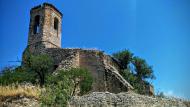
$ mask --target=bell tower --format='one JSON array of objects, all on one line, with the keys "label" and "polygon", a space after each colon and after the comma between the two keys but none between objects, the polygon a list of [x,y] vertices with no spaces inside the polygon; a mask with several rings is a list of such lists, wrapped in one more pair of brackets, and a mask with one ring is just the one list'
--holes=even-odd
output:
[{"label": "bell tower", "polygon": [[44,4],[35,7],[30,10],[30,21],[28,39],[28,44],[29,50],[33,52],[37,52],[41,50],[41,49],[50,48],[60,48],[61,46],[61,33],[62,17],[62,13],[51,4],[46,3],[42,3]]}]

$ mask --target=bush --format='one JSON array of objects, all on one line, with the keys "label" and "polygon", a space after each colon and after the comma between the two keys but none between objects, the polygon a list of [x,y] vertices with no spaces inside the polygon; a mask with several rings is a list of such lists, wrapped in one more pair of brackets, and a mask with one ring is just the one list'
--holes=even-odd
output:
[{"label": "bush", "polygon": [[28,82],[35,83],[35,81],[34,74],[32,73],[26,72],[25,69],[20,66],[18,67],[14,67],[8,66],[10,67],[6,67],[1,71],[2,73],[0,76],[0,84],[3,85],[7,85],[11,84],[16,83]]},{"label": "bush", "polygon": [[40,86],[44,85],[45,81],[47,75],[53,71],[53,59],[47,55],[45,54],[36,55],[32,55],[28,53],[24,58],[25,58],[23,63],[21,64],[24,66],[14,67],[5,67],[1,72],[3,73],[0,76],[0,84],[4,85],[8,85],[16,82],[20,83],[23,82],[40,83]]},{"label": "bush", "polygon": [[60,106],[65,107],[69,98],[69,93],[71,93],[70,88],[72,85],[71,83],[70,85],[68,78],[64,75],[62,74],[64,73],[61,73],[56,76],[50,76],[47,81],[49,82],[45,85],[45,91],[41,93],[40,101],[42,102],[42,106]]},{"label": "bush", "polygon": [[91,85],[92,87],[93,80],[91,74],[89,72],[85,71],[83,77],[85,78],[81,81],[80,86],[80,94],[82,95],[87,93],[92,89]]},{"label": "bush", "polygon": [[75,95],[76,93],[77,86],[79,89],[80,87],[80,93],[77,94],[83,95],[81,94],[85,94],[91,90],[91,86],[93,81],[92,77],[87,69],[77,68],[74,68],[70,69],[71,70],[65,72],[65,74],[69,79],[71,83],[72,81],[73,86],[74,84],[73,89],[73,91],[71,95]]},{"label": "bush", "polygon": [[67,102],[71,96],[77,94],[75,93],[78,86],[80,89],[80,93],[81,95],[90,91],[91,90],[92,82],[92,77],[89,72],[85,69],[77,68],[73,68],[69,70],[63,70],[57,71],[57,74],[51,75],[50,75],[46,81],[46,83],[45,88],[46,88],[44,92],[42,92],[41,97],[42,106],[60,106],[65,107],[67,104]]}]

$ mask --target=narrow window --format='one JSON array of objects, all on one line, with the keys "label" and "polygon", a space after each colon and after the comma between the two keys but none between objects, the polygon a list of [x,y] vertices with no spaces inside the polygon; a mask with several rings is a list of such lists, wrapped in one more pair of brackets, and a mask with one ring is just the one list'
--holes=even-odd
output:
[{"label": "narrow window", "polygon": [[40,23],[40,16],[38,15],[36,16],[35,17],[34,28],[33,32],[34,30],[34,34],[36,34],[40,32],[40,25],[39,27]]},{"label": "narrow window", "polygon": [[58,26],[59,22],[57,18],[55,16],[54,21],[54,28],[57,34],[57,38],[58,36]]},{"label": "narrow window", "polygon": [[58,22],[59,22],[57,18],[54,18],[54,29],[58,31]]}]

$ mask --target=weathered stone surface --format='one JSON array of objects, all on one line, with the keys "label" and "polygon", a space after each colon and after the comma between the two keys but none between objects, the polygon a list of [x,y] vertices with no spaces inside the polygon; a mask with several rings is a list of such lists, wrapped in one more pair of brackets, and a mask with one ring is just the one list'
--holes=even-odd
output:
[{"label": "weathered stone surface", "polygon": [[[36,54],[47,54],[51,56],[54,60],[54,66],[55,70],[64,69],[69,69],[73,67],[79,67],[88,69],[92,75],[94,80],[93,85],[92,92],[96,91],[101,92],[107,91],[115,93],[124,92],[134,89],[133,88],[120,74],[119,71],[120,71],[120,67],[117,61],[115,60],[110,56],[105,54],[101,51],[96,50],[80,49],[62,49],[61,46],[61,25],[62,15],[54,6],[50,4],[44,3],[45,4],[41,5],[35,7],[31,9],[30,14],[30,18],[29,35],[27,48],[31,53]],[[25,52],[24,51],[23,56],[25,56]]]},{"label": "weathered stone surface", "polygon": [[129,92],[123,93],[121,93],[115,94],[107,92],[94,92],[88,95],[80,96],[76,96],[72,98],[69,102],[69,107],[189,107],[187,102],[180,100],[181,99],[161,98],[155,97],[145,96]]},{"label": "weathered stone surface", "polygon": [[60,69],[69,69],[73,67],[78,67],[85,68],[89,70],[93,77],[94,82],[93,83],[93,87],[92,92],[95,91],[102,92],[107,91],[115,93],[123,92],[124,91],[128,91],[134,88],[119,74],[119,67],[116,62],[114,62],[113,58],[105,54],[101,51],[95,50],[75,49],[69,49],[53,48],[49,48],[44,50],[45,53],[50,55],[54,60],[55,65],[57,66],[57,70]]},{"label": "weathered stone surface", "polygon": [[[44,5],[40,5],[35,7],[31,9],[30,14],[30,20],[29,31],[28,44],[30,51],[34,52],[40,50],[44,48],[54,48],[61,47],[61,33],[62,17],[62,13],[59,12],[53,5],[46,3],[42,4]],[[55,24],[55,20],[58,20],[57,24],[56,22]],[[37,16],[39,16],[40,17],[36,19]],[[56,26],[56,30],[55,28],[54,26]]]},{"label": "weathered stone surface", "polygon": [[[171,98],[163,98],[146,96],[133,93],[129,92],[124,93],[120,93],[116,94],[107,92],[94,92],[87,95],[81,96],[75,96],[71,98],[68,102],[68,103],[67,107],[190,107],[190,102],[179,99]],[[40,103],[38,100],[31,98],[23,97],[19,97],[21,98],[14,98],[8,99],[2,102],[0,102],[0,106],[5,107],[40,107]]]},{"label": "weathered stone surface", "polygon": [[0,102],[0,106],[3,107],[40,107],[40,105],[39,101],[33,98],[22,97],[18,97],[16,98],[10,98],[3,102]]},{"label": "weathered stone surface", "polygon": [[[179,99],[173,98],[163,98],[146,96],[137,94],[130,92],[120,93],[116,94],[107,92],[94,92],[87,95],[81,96],[76,96],[72,97],[68,103],[67,107],[190,107],[190,102]],[[0,100],[0,106],[5,107],[40,107],[40,105],[39,101],[33,98],[21,97],[17,98],[10,98],[2,102]]]}]

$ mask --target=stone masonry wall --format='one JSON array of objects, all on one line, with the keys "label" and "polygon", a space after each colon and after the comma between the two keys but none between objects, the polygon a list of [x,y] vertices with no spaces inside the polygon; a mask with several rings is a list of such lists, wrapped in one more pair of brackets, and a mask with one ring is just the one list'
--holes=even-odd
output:
[{"label": "stone masonry wall", "polygon": [[77,49],[69,49],[53,48],[49,48],[45,50],[45,53],[49,55],[53,58],[54,62],[54,66],[55,65],[57,70],[60,69],[69,69],[73,67],[79,67],[79,54]]},{"label": "stone masonry wall", "polygon": [[106,91],[105,82],[105,70],[104,65],[102,60],[103,60],[102,56],[100,55],[101,53],[100,51],[86,50],[82,51],[80,51],[80,56],[79,54],[80,59],[79,61],[80,67],[88,69],[91,73],[91,74],[93,77],[94,82],[93,83],[93,87],[92,91]]},{"label": "stone masonry wall", "polygon": [[[31,9],[30,14],[30,21],[29,30],[28,45],[31,51],[37,51],[42,48],[60,48],[61,46],[61,35],[62,15],[55,7],[50,4],[44,3],[45,4],[41,5],[35,7]],[[39,16],[39,32],[35,33],[34,32],[34,28],[36,24],[35,16]],[[54,29],[54,22],[56,18],[58,21],[57,26],[58,24],[57,29]]]},{"label": "stone masonry wall", "polygon": [[110,56],[106,55],[101,51],[95,50],[73,49],[53,48],[48,48],[46,49],[42,49],[39,51],[36,52],[39,54],[43,53],[47,54],[53,58],[54,62],[54,68],[55,70],[64,69],[69,69],[73,67],[76,68],[76,67],[85,68],[89,70],[93,78],[92,91],[93,93],[94,91],[103,92],[108,91],[114,93],[125,92],[130,90],[133,89],[131,85],[119,74],[119,69],[116,62],[114,62]]},{"label": "stone masonry wall", "polygon": [[[27,49],[33,54],[47,54],[51,56],[53,58],[54,62],[54,68],[55,70],[64,69],[69,69],[72,67],[76,67],[87,68],[90,72],[91,73],[94,80],[93,85],[92,91],[108,91],[117,93],[123,91],[128,91],[130,86],[127,81],[124,80],[119,73],[119,67],[117,63],[113,61],[113,60],[110,56],[106,55],[101,51],[95,50],[73,49],[62,49],[61,46],[61,27],[62,13],[57,10],[53,5],[46,3],[43,4],[35,7],[31,9],[30,14],[30,20],[29,33],[28,44]],[[23,58],[24,60],[24,55],[25,51],[23,54]],[[54,23],[57,22],[57,24]],[[57,25],[59,26],[54,26]]]},{"label": "stone masonry wall", "polygon": [[93,88],[92,92],[93,91],[96,91],[103,92],[107,91],[115,93],[124,92],[129,91],[132,86],[129,86],[131,85],[127,83],[119,73],[119,69],[115,62],[114,62],[110,56],[104,54],[103,52],[95,50],[81,50],[79,56],[79,66],[83,68],[87,68],[91,73],[94,79]]},{"label": "stone masonry wall", "polygon": [[[59,47],[61,47],[61,15],[53,9],[51,7],[47,6],[43,7],[45,8],[44,11],[45,16],[44,18],[43,33],[43,40],[46,41],[50,42]],[[55,30],[54,27],[54,19],[57,18],[58,20],[58,30]],[[54,47],[48,46],[46,47],[50,48],[52,48]],[[50,43],[49,45],[51,45]]]},{"label": "stone masonry wall", "polygon": [[145,96],[129,92],[125,93],[121,93],[115,94],[107,92],[94,92],[87,95],[81,96],[76,96],[72,98],[69,102],[69,103],[68,107],[190,107],[189,102],[178,99],[170,98],[165,98],[153,97]]},{"label": "stone masonry wall", "polygon": [[53,48],[49,48],[45,50],[44,53],[49,54],[54,60],[54,64],[56,69],[69,69],[73,67],[76,67],[85,68],[89,70],[93,78],[92,92],[97,91],[102,92],[107,91],[115,93],[122,92],[124,91],[125,92],[131,89],[132,89],[129,83],[125,80],[122,77],[119,73],[117,68],[112,60],[112,58],[107,58],[110,57],[106,55],[102,52],[97,50],[93,50],[75,49],[69,49]]}]

